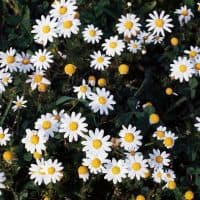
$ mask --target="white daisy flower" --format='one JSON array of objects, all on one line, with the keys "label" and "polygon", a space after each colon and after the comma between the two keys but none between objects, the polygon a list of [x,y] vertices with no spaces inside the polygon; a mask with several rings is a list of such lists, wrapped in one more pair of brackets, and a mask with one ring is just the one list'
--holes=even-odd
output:
[{"label": "white daisy flower", "polygon": [[61,180],[63,176],[63,171],[64,167],[63,167],[61,162],[58,162],[57,158],[56,160],[48,159],[46,162],[45,160],[44,171],[46,175],[44,177],[44,182],[47,186],[50,183],[55,183]]},{"label": "white daisy flower", "polygon": [[4,87],[7,87],[9,83],[12,83],[12,77],[10,73],[8,72],[3,71],[5,70],[0,70],[0,94],[5,91],[6,88]]},{"label": "white daisy flower", "polygon": [[153,134],[153,138],[154,137],[158,140],[164,140],[167,128],[164,126],[159,126],[159,128],[158,126],[156,130]]},{"label": "white daisy flower", "polygon": [[197,56],[195,59],[195,61],[193,61],[194,68],[197,75],[200,76],[200,56]]},{"label": "white daisy flower", "polygon": [[25,138],[22,139],[22,143],[26,144],[25,145],[25,147],[27,151],[32,153],[33,154],[35,152],[39,152],[37,153],[42,154],[42,151],[45,151],[46,149],[45,143],[47,142],[47,139],[43,132],[39,131],[39,132],[34,130],[26,129],[26,134]]},{"label": "white daisy flower", "polygon": [[96,93],[91,92],[89,97],[88,95],[88,97],[91,101],[91,103],[89,103],[89,105],[93,111],[93,112],[97,113],[96,112],[100,111],[100,115],[104,115],[102,114],[108,115],[108,110],[113,110],[113,105],[116,104],[116,103],[113,98],[113,97],[114,96],[109,94],[111,93],[104,88],[101,89],[97,87],[96,89]]},{"label": "white daisy flower", "polygon": [[149,44],[152,43],[153,39],[153,37],[151,33],[149,32],[141,31],[137,36],[137,37],[140,42],[141,43],[145,44]]},{"label": "white daisy flower", "polygon": [[173,148],[174,144],[175,144],[175,140],[179,138],[176,136],[175,135],[175,134],[170,131],[167,131],[165,134],[165,136],[163,142],[164,146],[168,149]]},{"label": "white daisy flower", "polygon": [[161,183],[165,178],[165,174],[163,169],[161,168],[155,168],[152,174],[152,179],[153,177],[154,182],[159,183]]},{"label": "white daisy flower", "polygon": [[196,130],[200,132],[200,117],[196,117],[195,120],[196,118],[197,123],[194,124],[194,126],[198,129]]},{"label": "white daisy flower", "polygon": [[0,67],[4,67],[4,69],[7,73],[7,71],[13,72],[16,72],[17,71],[17,67],[18,65],[16,61],[17,61],[16,50],[11,47],[11,48],[4,53],[5,52],[0,52]]},{"label": "white daisy flower", "polygon": [[129,37],[130,38],[132,36],[136,36],[137,34],[140,30],[140,28],[141,24],[139,23],[138,23],[140,19],[134,14],[132,14],[128,13],[128,14],[125,15],[127,16],[121,15],[121,19],[120,17],[119,22],[116,26],[119,33],[120,34],[124,34],[125,37]]},{"label": "white daisy flower", "polygon": [[131,40],[128,44],[128,49],[131,53],[135,54],[140,50],[142,49],[142,46],[140,41],[135,40]]},{"label": "white daisy flower", "polygon": [[50,53],[52,52],[50,52],[45,49],[43,50],[39,49],[39,50],[35,52],[35,54],[31,57],[31,61],[36,68],[36,70],[40,70],[45,69],[45,70],[49,68],[50,68],[50,64],[53,63],[53,59],[52,61],[53,55]]},{"label": "white daisy flower", "polygon": [[14,106],[12,106],[12,109],[14,112],[20,109],[27,107],[25,104],[27,103],[27,100],[24,100],[24,96],[19,97],[18,95],[15,102],[14,100],[13,102]]},{"label": "white daisy flower", "polygon": [[85,28],[83,32],[82,32],[84,40],[85,41],[88,43],[93,43],[91,44],[99,43],[99,41],[100,41],[103,34],[101,30],[98,28],[93,26],[95,25],[92,24],[90,25],[89,25]]},{"label": "white daisy flower", "polygon": [[85,140],[81,142],[83,146],[84,146],[82,150],[86,152],[87,153],[91,153],[99,155],[112,151],[111,150],[112,143],[108,140],[110,140],[110,136],[108,135],[104,136],[104,130],[99,130],[97,127],[94,132],[91,130],[89,130],[89,135],[87,136],[86,134],[85,139]]},{"label": "white daisy flower", "polygon": [[169,169],[168,169],[164,171],[164,175],[163,179],[165,182],[174,181],[176,177],[176,176],[173,170]]},{"label": "white daisy flower", "polygon": [[154,32],[151,34],[156,35],[160,35],[165,36],[165,31],[170,32],[171,32],[171,28],[173,28],[173,25],[171,24],[172,20],[168,14],[166,15],[165,16],[165,11],[162,11],[159,15],[157,11],[152,11],[154,12],[149,14],[150,18],[150,19],[145,20],[148,22],[146,26],[148,29],[148,31]]},{"label": "white daisy flower", "polygon": [[79,27],[81,24],[79,19],[75,18],[74,17],[70,15],[70,16],[65,17],[61,19],[60,19],[58,27],[58,30],[59,36],[63,36],[65,39],[66,37],[70,38],[72,34],[78,34],[79,30]]},{"label": "white daisy flower", "polygon": [[154,45],[159,44],[160,44],[164,41],[164,37],[157,35],[155,36],[153,36],[153,38],[152,42]]},{"label": "white daisy flower", "polygon": [[32,75],[29,75],[29,79],[25,81],[27,82],[25,83],[31,83],[31,89],[34,90],[41,84],[50,85],[51,83],[49,80],[44,77],[45,73],[44,75],[44,71],[40,70],[36,70]]},{"label": "white daisy flower", "polygon": [[7,128],[3,130],[2,126],[1,128],[0,126],[0,146],[6,146],[9,141],[10,141],[11,134],[8,133],[9,129]]},{"label": "white daisy flower", "polygon": [[194,68],[193,67],[192,62],[185,57],[178,57],[178,60],[174,60],[173,62],[174,63],[170,65],[171,68],[170,69],[171,73],[170,76],[175,78],[177,81],[177,79],[181,82],[185,81],[189,81],[189,78],[191,78],[195,72]]},{"label": "white daisy flower", "polygon": [[133,157],[137,154],[140,156],[142,156],[142,153],[141,152],[137,152],[139,148],[136,148],[136,149],[126,152],[124,152],[125,158],[128,159],[132,158]]},{"label": "white daisy flower", "polygon": [[96,174],[103,172],[104,168],[104,166],[103,165],[108,162],[107,158],[106,160],[107,154],[103,153],[99,154],[87,154],[87,157],[83,159],[83,165],[88,166],[88,169],[89,167],[91,173]]},{"label": "white daisy flower", "polygon": [[84,182],[88,180],[89,178],[89,174],[88,167],[87,167],[83,165],[82,165],[80,166],[79,166],[78,170],[78,174],[80,179],[83,179]]},{"label": "white daisy flower", "polygon": [[52,112],[52,114],[54,118],[57,122],[60,122],[61,118],[63,118],[65,113],[64,109],[63,109],[58,112],[58,111],[54,109]]},{"label": "white daisy flower", "polygon": [[2,193],[1,189],[7,188],[6,187],[4,183],[6,180],[5,173],[4,172],[0,172],[0,196]]},{"label": "white daisy flower", "polygon": [[30,60],[31,58],[30,54],[22,52],[20,53],[22,54],[17,54],[17,62],[19,71],[25,73],[29,72],[34,69],[33,65]]},{"label": "white daisy flower", "polygon": [[87,85],[89,84],[86,84],[86,82],[83,78],[82,83],[80,86],[74,86],[73,88],[75,93],[77,93],[77,95],[78,99],[84,98],[82,99],[84,99],[89,96],[91,92],[91,88]]},{"label": "white daisy flower", "polygon": [[169,154],[164,151],[162,152],[161,153],[159,149],[153,149],[153,153],[150,153],[149,156],[150,157],[149,162],[149,166],[152,168],[163,168],[165,166],[169,166],[169,165],[170,160],[168,159],[169,155]]},{"label": "white daisy flower", "polygon": [[138,149],[142,144],[141,139],[142,141],[143,136],[141,135],[141,131],[136,129],[136,127],[133,127],[133,126],[129,124],[127,128],[123,125],[122,128],[122,130],[120,130],[119,135],[121,137],[120,142],[121,140],[121,145],[125,150],[130,151],[136,149]]},{"label": "white daisy flower", "polygon": [[184,50],[184,53],[187,54],[188,54],[190,59],[194,59],[199,56],[200,56],[200,48],[198,46],[192,47],[194,46],[190,46],[190,50]]},{"label": "white daisy flower", "polygon": [[81,116],[83,115],[80,113],[78,113],[72,112],[71,115],[65,114],[64,115],[61,119],[60,122],[61,122],[59,132],[65,133],[64,134],[64,138],[69,138],[69,142],[78,141],[78,136],[84,137],[86,131],[87,133],[88,129],[87,128],[88,124],[86,122],[86,118]]},{"label": "white daisy flower", "polygon": [[108,39],[105,39],[105,43],[102,44],[104,52],[105,51],[107,52],[105,53],[109,56],[115,57],[114,56],[116,55],[120,56],[123,51],[124,47],[125,49],[125,45],[123,41],[123,40],[118,39],[118,36],[112,36]]},{"label": "white daisy flower", "polygon": [[74,13],[77,8],[76,3],[75,1],[67,0],[68,1],[64,0],[57,0],[55,1],[51,4],[52,8],[50,11],[51,18],[52,17],[56,19],[59,19],[70,15],[74,15]]},{"label": "white daisy flower", "polygon": [[38,18],[36,21],[36,25],[33,26],[33,31],[32,29],[31,33],[35,34],[34,37],[35,41],[39,42],[40,43],[44,45],[42,46],[46,46],[48,42],[53,42],[53,39],[58,36],[57,35],[56,29],[57,27],[57,22],[55,18],[53,18],[51,19],[49,15],[45,17],[45,16],[42,15],[40,21]]},{"label": "white daisy flower", "polygon": [[178,17],[180,25],[183,26],[183,25],[188,23],[194,15],[189,7],[188,9],[186,5],[183,6],[181,6],[180,9],[176,9],[174,13],[179,15],[179,17]]},{"label": "white daisy flower", "polygon": [[95,52],[90,56],[92,59],[90,63],[90,67],[95,69],[98,70],[105,70],[105,68],[108,68],[111,63],[111,61],[110,63],[111,58],[107,56],[106,55],[101,53],[101,51],[96,51],[98,52]]},{"label": "white daisy flower", "polygon": [[121,160],[121,159],[117,161],[114,157],[111,161],[110,159],[109,162],[104,165],[105,169],[104,170],[105,175],[104,178],[109,181],[113,181],[114,185],[115,184],[122,181],[123,178],[126,178],[127,174],[127,170],[124,160]]},{"label": "white daisy flower", "polygon": [[135,154],[135,156],[131,157],[130,156],[128,160],[126,160],[126,165],[128,168],[128,173],[127,173],[129,178],[133,179],[136,178],[138,180],[140,180],[142,176],[143,178],[147,172],[148,174],[148,160],[144,159],[143,160],[143,155],[139,154]]},{"label": "white daisy flower", "polygon": [[35,123],[35,129],[36,129],[44,133],[46,138],[47,138],[48,140],[49,136],[54,137],[54,132],[57,132],[58,130],[58,124],[56,120],[55,120],[53,115],[49,113],[48,113],[44,115],[43,115],[38,119],[37,120]]}]

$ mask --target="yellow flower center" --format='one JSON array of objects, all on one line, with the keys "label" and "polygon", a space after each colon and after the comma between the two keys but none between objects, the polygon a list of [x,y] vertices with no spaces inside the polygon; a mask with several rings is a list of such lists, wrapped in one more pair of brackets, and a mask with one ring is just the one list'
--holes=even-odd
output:
[{"label": "yellow flower center", "polygon": [[88,173],[88,168],[85,166],[80,166],[78,169],[78,173],[81,175],[89,174]]},{"label": "yellow flower center", "polygon": [[172,147],[174,143],[174,142],[173,138],[169,137],[166,137],[163,142],[163,144],[167,147]]},{"label": "yellow flower center", "polygon": [[39,57],[39,61],[41,62],[45,62],[46,60],[46,56],[43,55]]},{"label": "yellow flower center", "polygon": [[137,44],[133,44],[132,47],[133,48],[137,48],[139,46]]},{"label": "yellow flower center", "polygon": [[165,134],[163,131],[156,131],[156,134],[157,138],[161,139],[164,138]]},{"label": "yellow flower center", "polygon": [[192,58],[196,57],[197,53],[196,51],[190,51],[189,56],[191,58]]},{"label": "yellow flower center", "polygon": [[0,133],[0,140],[5,138],[5,134],[4,133]]},{"label": "yellow flower center", "polygon": [[3,77],[2,81],[5,83],[8,83],[9,78],[7,77]]},{"label": "yellow flower center", "polygon": [[80,90],[82,93],[86,93],[87,91],[87,86],[86,85],[82,85],[80,86]]},{"label": "yellow flower center", "polygon": [[36,152],[34,152],[33,155],[34,159],[40,159],[42,156],[40,153]]},{"label": "yellow flower center", "polygon": [[129,143],[132,143],[133,142],[135,138],[133,134],[131,133],[126,133],[124,137],[124,140]]},{"label": "yellow flower center", "polygon": [[163,27],[164,23],[163,19],[156,19],[155,22],[156,27],[161,28]]},{"label": "yellow flower center", "polygon": [[187,10],[183,10],[181,13],[181,15],[185,16],[189,16],[187,15],[189,14]]},{"label": "yellow flower center", "polygon": [[126,21],[124,24],[124,26],[125,28],[130,30],[130,28],[131,30],[134,25],[133,22],[129,21]]},{"label": "yellow flower center", "polygon": [[67,11],[68,10],[67,7],[61,6],[59,9],[59,13],[60,15],[64,15]]},{"label": "yellow flower center", "polygon": [[180,65],[179,67],[179,71],[183,73],[187,71],[187,66],[185,65]]},{"label": "yellow flower center", "polygon": [[42,32],[45,34],[49,33],[51,29],[50,26],[47,25],[42,27]]},{"label": "yellow flower center", "polygon": [[96,35],[96,31],[94,30],[89,30],[89,32],[88,32],[90,37],[95,37]]},{"label": "yellow flower center", "polygon": [[14,157],[12,152],[10,151],[5,151],[3,154],[3,158],[4,160],[9,162],[9,161],[13,160],[13,156]]},{"label": "yellow flower center", "polygon": [[109,47],[113,49],[115,49],[117,47],[117,43],[115,42],[110,42]]},{"label": "yellow flower center", "polygon": [[71,76],[75,73],[76,69],[76,66],[72,64],[67,64],[64,69],[65,73],[70,76]]},{"label": "yellow flower center", "polygon": [[6,61],[8,64],[11,64],[15,62],[15,57],[13,56],[7,56]]},{"label": "yellow flower center", "polygon": [[163,162],[163,158],[160,156],[156,156],[155,161],[158,163],[162,163]]},{"label": "yellow flower center", "polygon": [[31,138],[31,142],[33,145],[37,145],[39,142],[39,136],[35,135],[34,134]]},{"label": "yellow flower center", "polygon": [[71,28],[73,24],[71,20],[67,20],[63,22],[63,27],[66,29],[70,29]]},{"label": "yellow flower center", "polygon": [[136,162],[132,164],[132,170],[137,171],[141,169],[141,164],[138,162]]},{"label": "yellow flower center", "polygon": [[104,61],[104,57],[100,56],[95,60],[99,63],[103,63]]},{"label": "yellow flower center", "polygon": [[77,131],[78,127],[78,123],[74,121],[73,121],[69,123],[69,127],[70,131]]},{"label": "yellow flower center", "polygon": [[99,168],[101,165],[101,160],[97,158],[96,158],[94,159],[93,159],[91,163],[92,167],[97,168]]},{"label": "yellow flower center", "polygon": [[54,119],[58,121],[60,121],[60,117],[61,118],[58,114],[56,115],[54,115]]},{"label": "yellow flower center", "polygon": [[200,70],[200,63],[196,63],[195,65],[195,69],[198,70]]},{"label": "yellow flower center", "polygon": [[136,200],[145,200],[145,197],[142,195],[138,195],[136,198]]},{"label": "yellow flower center", "polygon": [[94,139],[92,142],[92,146],[96,149],[97,149],[101,148],[102,144],[102,141],[98,139]]},{"label": "yellow flower center", "polygon": [[155,124],[159,122],[160,119],[158,114],[154,113],[152,115],[151,113],[149,120],[151,124]]},{"label": "yellow flower center", "polygon": [[30,63],[30,60],[26,58],[25,57],[22,61],[22,64],[26,65]]},{"label": "yellow flower center", "polygon": [[44,122],[43,120],[42,127],[42,128],[46,130],[51,128],[52,125],[50,121],[49,120],[45,120]]},{"label": "yellow flower center", "polygon": [[159,171],[156,175],[157,178],[161,178],[162,177],[162,173],[160,172]]},{"label": "yellow flower center", "polygon": [[111,171],[113,171],[111,172],[115,175],[118,175],[119,174],[121,170],[119,169],[121,168],[117,166],[113,166]]},{"label": "yellow flower center", "polygon": [[18,108],[22,107],[22,102],[21,101],[17,101],[16,104],[16,105]]},{"label": "yellow flower center", "polygon": [[48,170],[48,174],[51,175],[55,174],[55,170],[56,171],[54,167],[49,167]]},{"label": "yellow flower center", "polygon": [[105,97],[101,96],[98,97],[98,102],[102,105],[106,104],[107,100]]},{"label": "yellow flower center", "polygon": [[41,77],[43,76],[39,74],[35,74],[34,77],[34,82],[36,83],[40,83],[41,82],[43,77]]}]

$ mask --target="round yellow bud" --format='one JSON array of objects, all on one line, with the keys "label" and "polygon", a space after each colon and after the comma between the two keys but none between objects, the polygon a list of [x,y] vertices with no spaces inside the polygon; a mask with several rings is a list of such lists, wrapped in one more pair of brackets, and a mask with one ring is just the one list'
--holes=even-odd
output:
[{"label": "round yellow bud", "polygon": [[120,66],[119,64],[118,70],[121,75],[125,75],[128,74],[129,70],[129,66],[125,64],[121,64]]},{"label": "round yellow bud", "polygon": [[36,159],[36,160],[41,158],[42,156],[43,155],[37,152],[34,152],[33,154],[33,158]]},{"label": "round yellow bud", "polygon": [[150,125],[151,124],[155,124],[159,123],[160,119],[158,114],[154,113],[152,113],[149,118]]},{"label": "round yellow bud", "polygon": [[47,91],[48,85],[43,83],[40,83],[38,86],[38,91],[41,92],[46,92]]},{"label": "round yellow bud", "polygon": [[72,76],[76,71],[76,66],[72,64],[69,64],[65,65],[65,66],[64,70],[67,75]]},{"label": "round yellow bud", "polygon": [[5,151],[3,154],[3,159],[8,162],[12,161],[14,157],[13,153],[10,151]]},{"label": "round yellow bud", "polygon": [[169,96],[173,94],[173,89],[169,87],[165,89],[165,90],[166,95],[170,95]]},{"label": "round yellow bud", "polygon": [[145,197],[144,196],[140,194],[141,195],[137,195],[136,200],[145,200]]},{"label": "round yellow bud", "polygon": [[171,190],[172,190],[176,189],[176,182],[174,181],[169,181],[167,184],[167,188]]},{"label": "round yellow bud", "polygon": [[98,79],[98,86],[103,87],[107,86],[106,85],[106,79],[105,78],[102,78]]},{"label": "round yellow bud", "polygon": [[176,46],[180,43],[179,42],[178,38],[174,37],[172,37],[170,41],[172,46]]},{"label": "round yellow bud", "polygon": [[194,193],[190,190],[189,190],[185,192],[184,196],[185,200],[190,200],[194,199]]}]

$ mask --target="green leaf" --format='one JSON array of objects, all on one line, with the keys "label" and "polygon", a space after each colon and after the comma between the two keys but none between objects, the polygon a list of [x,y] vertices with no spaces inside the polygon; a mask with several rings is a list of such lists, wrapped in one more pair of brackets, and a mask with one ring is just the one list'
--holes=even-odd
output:
[{"label": "green leaf", "polygon": [[32,155],[29,153],[25,153],[24,156],[23,156],[25,161],[31,161],[32,159]]},{"label": "green leaf", "polygon": [[74,100],[75,98],[67,96],[63,96],[61,97],[57,100],[56,101],[56,106],[57,106],[71,100]]}]

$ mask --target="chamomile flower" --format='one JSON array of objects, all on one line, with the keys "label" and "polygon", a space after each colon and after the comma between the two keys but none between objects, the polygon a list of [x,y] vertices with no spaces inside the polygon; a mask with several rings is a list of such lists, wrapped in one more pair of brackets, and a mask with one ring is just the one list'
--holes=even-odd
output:
[{"label": "chamomile flower", "polygon": [[50,64],[53,63],[53,59],[52,61],[53,55],[50,53],[52,52],[50,52],[45,49],[43,50],[39,49],[31,58],[31,61],[36,68],[36,70],[43,70],[43,69],[45,70],[49,68],[50,68]]},{"label": "chamomile flower", "polygon": [[58,112],[58,111],[54,109],[52,112],[52,114],[54,118],[57,122],[60,122],[61,118],[63,118],[65,113],[64,109],[63,109]]},{"label": "chamomile flower", "polygon": [[113,110],[113,105],[116,104],[116,103],[113,98],[113,95],[110,95],[110,93],[108,90],[107,92],[105,88],[99,89],[101,88],[96,88],[96,93],[91,92],[90,96],[87,97],[92,101],[88,104],[95,113],[99,111],[101,116],[102,114],[108,115],[109,111],[108,113],[109,110]]},{"label": "chamomile flower", "polygon": [[58,29],[59,36],[63,36],[65,39],[66,37],[70,38],[72,34],[78,34],[79,31],[79,27],[81,24],[79,19],[77,19],[70,15],[70,16],[65,17],[61,19],[60,18]]},{"label": "chamomile flower", "polygon": [[190,46],[190,50],[185,50],[184,53],[189,55],[190,60],[191,59],[194,59],[198,56],[200,56],[200,48],[198,46],[192,47],[194,46]]},{"label": "chamomile flower", "polygon": [[0,172],[0,196],[2,193],[1,189],[7,188],[6,187],[4,183],[6,180],[5,173],[4,172]]},{"label": "chamomile flower", "polygon": [[31,33],[35,34],[34,37],[35,41],[39,42],[40,43],[44,45],[42,46],[46,46],[48,42],[53,42],[53,40],[56,36],[57,38],[57,32],[56,30],[57,26],[57,22],[55,18],[51,18],[49,15],[45,17],[45,16],[42,15],[40,21],[38,18],[36,21],[36,25],[33,26],[33,31],[32,29]]},{"label": "chamomile flower", "polygon": [[67,16],[71,15],[73,16],[76,9],[77,9],[77,5],[76,7],[75,1],[67,0],[61,0],[59,1],[57,0],[55,1],[51,4],[52,8],[50,11],[50,13],[51,17],[52,17],[56,19],[60,19]]},{"label": "chamomile flower", "polygon": [[142,141],[143,136],[139,133],[141,133],[141,131],[136,129],[136,127],[133,127],[133,126],[129,124],[127,128],[124,126],[122,126],[122,130],[119,133],[120,138],[121,136],[121,145],[124,149],[129,151],[139,148],[142,144],[141,139]]},{"label": "chamomile flower", "polygon": [[153,134],[153,138],[154,137],[158,140],[164,140],[167,128],[164,126],[159,126],[159,128],[158,126],[156,130]]},{"label": "chamomile flower", "polygon": [[135,40],[131,40],[128,44],[128,49],[131,53],[135,54],[140,50],[142,49],[142,46],[140,41]]},{"label": "chamomile flower", "polygon": [[13,102],[14,106],[12,106],[12,109],[14,112],[20,109],[27,107],[25,104],[27,103],[27,100],[24,100],[24,96],[19,97],[18,95],[15,102],[14,100]]},{"label": "chamomile flower", "polygon": [[194,15],[189,7],[188,9],[186,5],[183,6],[181,6],[180,9],[176,9],[174,13],[179,15],[179,17],[178,17],[180,25],[183,26],[183,25],[188,23]]},{"label": "chamomile flower", "polygon": [[175,134],[170,131],[167,131],[165,134],[165,136],[163,142],[164,146],[168,149],[173,148],[173,147],[175,143],[175,140],[179,137],[175,136]]},{"label": "chamomile flower", "polygon": [[197,75],[200,76],[200,56],[197,56],[195,59],[195,61],[193,61],[194,68]]},{"label": "chamomile flower", "polygon": [[35,129],[36,129],[44,133],[46,138],[47,138],[48,140],[49,136],[54,137],[54,132],[57,132],[58,130],[58,124],[56,120],[55,120],[53,115],[49,113],[45,114],[42,114],[40,118],[35,122]]},{"label": "chamomile flower", "polygon": [[165,182],[174,181],[176,177],[176,176],[173,170],[169,169],[168,169],[164,171],[164,175],[163,179]]},{"label": "chamomile flower", "polygon": [[87,154],[87,157],[83,159],[83,165],[88,166],[89,169],[91,173],[97,174],[103,172],[104,168],[104,166],[103,166],[108,160],[106,159],[107,155],[104,153],[105,154],[101,153],[103,154]]},{"label": "chamomile flower", "polygon": [[138,41],[139,39],[140,43],[145,44],[149,44],[153,41],[153,37],[151,33],[149,32],[142,31],[137,35]]},{"label": "chamomile flower", "polygon": [[158,168],[154,169],[154,170],[152,174],[152,179],[153,177],[154,182],[159,183],[160,183],[164,180],[165,176],[164,170],[161,168]]},{"label": "chamomile flower", "polygon": [[29,75],[29,79],[25,81],[27,82],[25,83],[31,83],[31,89],[34,90],[41,84],[50,85],[51,83],[49,80],[44,77],[45,73],[44,75],[44,71],[40,70],[36,70],[32,75]]},{"label": "chamomile flower", "polygon": [[153,153],[150,153],[149,156],[150,157],[149,162],[149,166],[152,168],[163,168],[165,166],[169,166],[169,164],[170,160],[168,159],[169,155],[169,154],[164,151],[162,152],[158,149],[153,149]]},{"label": "chamomile flower", "polygon": [[17,58],[18,68],[20,72],[26,73],[32,71],[30,70],[34,70],[34,69],[33,65],[30,60],[31,58],[30,54],[22,52],[21,54],[17,54]]},{"label": "chamomile flower", "polygon": [[148,167],[147,169],[148,165],[148,160],[144,159],[143,156],[144,155],[139,154],[135,154],[135,156],[131,157],[130,156],[128,160],[126,160],[126,166],[128,166],[128,177],[132,179],[137,178],[135,179],[140,180],[142,176],[143,178],[147,172],[148,174]]},{"label": "chamomile flower", "polygon": [[47,139],[43,132],[27,129],[26,130],[26,134],[25,138],[22,139],[22,143],[26,144],[25,145],[25,147],[27,151],[32,153],[33,154],[35,152],[39,152],[37,153],[42,154],[42,151],[45,151],[46,147],[45,144],[47,140]]},{"label": "chamomile flower", "polygon": [[7,86],[8,86],[9,83],[12,83],[12,77],[10,73],[9,72],[5,72],[2,68],[2,70],[0,70],[0,94],[5,91]]},{"label": "chamomile flower", "polygon": [[105,53],[109,56],[115,57],[113,56],[117,55],[119,55],[117,56],[121,55],[121,52],[122,54],[124,47],[125,49],[125,45],[123,41],[119,39],[118,40],[118,36],[112,36],[108,39],[105,39],[105,43],[102,44],[104,52],[105,51],[107,52]]},{"label": "chamomile flower", "polygon": [[191,78],[195,72],[194,68],[193,67],[192,62],[185,57],[178,57],[178,60],[174,60],[173,62],[174,63],[170,65],[171,68],[170,69],[171,73],[170,76],[175,78],[177,81],[177,79],[181,82],[185,81],[189,81],[189,78]]},{"label": "chamomile flower", "polygon": [[80,98],[84,99],[89,96],[91,92],[91,88],[87,85],[89,84],[86,84],[86,82],[83,78],[82,83],[80,86],[74,86],[73,88],[75,93],[77,93],[77,94],[78,99],[82,99]]},{"label": "chamomile flower", "polygon": [[161,36],[165,36],[165,31],[167,32],[171,32],[171,28],[173,28],[173,25],[171,24],[172,20],[168,14],[166,15],[165,16],[165,11],[162,11],[159,15],[157,11],[152,11],[154,12],[149,14],[150,18],[150,19],[145,20],[148,22],[146,26],[147,26],[148,30],[149,31],[154,33],[151,34],[156,35],[160,35],[161,33]]},{"label": "chamomile flower", "polygon": [[17,70],[17,65],[18,67],[17,61],[16,50],[11,47],[11,48],[4,53],[5,52],[0,52],[0,67],[4,67],[4,71],[16,72]]},{"label": "chamomile flower", "polygon": [[45,160],[44,171],[46,175],[44,177],[44,182],[46,185],[52,182],[53,183],[55,183],[61,180],[63,176],[63,171],[64,167],[63,167],[61,162],[58,162],[57,158],[56,160],[48,159],[46,162]]},{"label": "chamomile flower", "polygon": [[8,133],[9,129],[7,128],[3,130],[2,126],[1,128],[0,126],[0,146],[6,146],[9,141],[10,141],[11,134]]},{"label": "chamomile flower", "polygon": [[196,130],[200,132],[200,117],[196,117],[195,120],[196,118],[197,123],[194,124],[194,126],[198,129]]},{"label": "chamomile flower", "polygon": [[117,31],[118,29],[119,34],[124,34],[125,37],[129,37],[130,38],[132,36],[136,36],[137,34],[140,30],[140,28],[141,24],[139,23],[138,23],[140,19],[134,14],[132,14],[128,13],[128,15],[127,13],[125,17],[123,14],[119,20],[119,23],[115,26],[117,26]]},{"label": "chamomile flower", "polygon": [[88,180],[89,178],[89,171],[87,166],[82,165],[78,167],[78,174],[80,179],[83,179],[84,182]]},{"label": "chamomile flower", "polygon": [[126,178],[127,174],[127,168],[125,164],[124,160],[116,160],[114,157],[111,161],[110,159],[109,162],[104,165],[105,169],[104,170],[105,175],[104,178],[105,179],[109,181],[113,181],[114,185],[115,184],[122,181],[123,178]]},{"label": "chamomile flower", "polygon": [[164,37],[157,35],[155,36],[153,36],[153,38],[152,43],[155,44],[160,44],[164,41]]},{"label": "chamomile flower", "polygon": [[111,63],[110,60],[112,59],[108,56],[105,56],[107,55],[101,53],[101,51],[96,51],[98,52],[95,52],[90,56],[92,59],[90,63],[90,67],[95,69],[98,70],[105,70],[105,68],[108,68]]},{"label": "chamomile flower", "polygon": [[60,122],[61,122],[59,132],[65,133],[64,134],[64,138],[69,138],[69,142],[76,141],[78,141],[78,136],[84,137],[84,133],[88,131],[87,128],[88,124],[86,122],[86,118],[84,117],[82,117],[81,113],[78,113],[72,112],[71,115],[65,114],[64,115],[61,119]]},{"label": "chamomile flower", "polygon": [[84,40],[85,41],[88,43],[93,43],[91,44],[99,43],[99,41],[100,41],[103,34],[101,30],[98,28],[93,26],[95,25],[92,24],[90,25],[89,25],[85,28],[83,32],[82,32]]},{"label": "chamomile flower", "polygon": [[108,135],[104,136],[104,130],[100,130],[97,128],[96,127],[95,131],[89,130],[89,135],[87,136],[86,134],[84,142],[83,140],[82,143],[83,147],[84,146],[82,150],[86,152],[86,153],[90,152],[91,153],[100,155],[107,152],[110,152],[111,150],[112,143],[108,140],[110,140],[110,136]]}]

